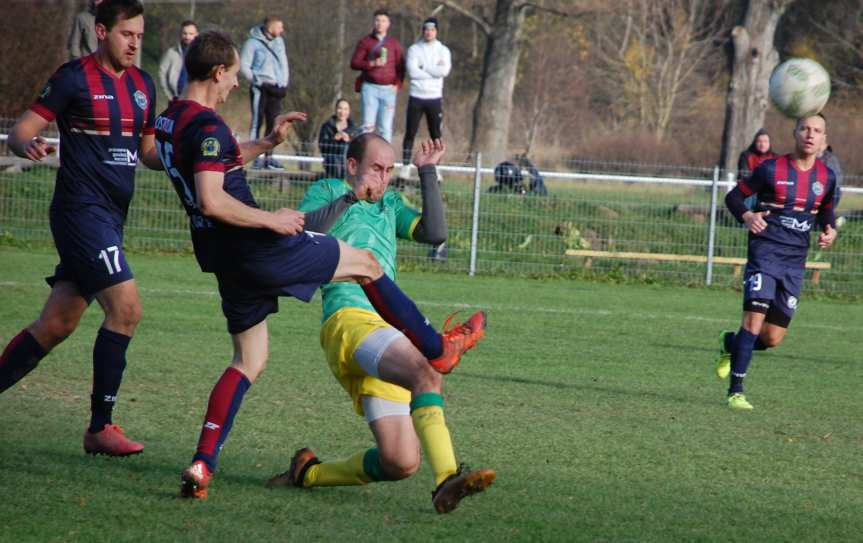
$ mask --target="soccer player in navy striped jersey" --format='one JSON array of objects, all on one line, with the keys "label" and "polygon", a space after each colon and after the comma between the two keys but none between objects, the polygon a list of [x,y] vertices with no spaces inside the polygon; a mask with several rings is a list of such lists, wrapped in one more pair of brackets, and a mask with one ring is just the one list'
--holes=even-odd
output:
[{"label": "soccer player in navy striped jersey", "polygon": [[[189,81],[182,97],[172,103],[155,121],[158,153],[189,217],[194,249],[201,271],[215,274],[234,351],[233,359],[212,390],[193,462],[181,475],[181,495],[190,498],[205,499],[221,451],[245,394],[264,368],[268,355],[267,315],[278,311],[278,297],[289,295],[308,302],[319,285],[333,281],[358,282],[376,310],[396,328],[403,331],[437,371],[448,373],[484,334],[485,314],[440,334],[389,277],[370,251],[357,249],[333,237],[315,233],[322,216],[342,211],[368,195],[351,192],[330,207],[308,214],[285,208],[272,212],[260,209],[245,178],[244,163],[284,141],[292,122],[305,120],[305,114],[296,112],[277,117],[275,129],[264,138],[239,144],[215,109],[238,86],[239,56],[234,43],[222,32],[204,32],[191,44],[185,59]],[[371,165],[369,176],[381,182],[394,168],[391,155]]]},{"label": "soccer player in navy striped jersey", "polygon": [[60,259],[53,276],[46,279],[53,289],[38,318],[13,338],[0,356],[0,392],[6,390],[35,368],[40,360],[74,331],[91,301],[96,298],[106,314],[93,348],[93,377],[90,424],[84,434],[84,448],[87,453],[123,456],[142,452],[144,446],[127,438],[120,427],[112,423],[112,413],[126,364],[126,351],[141,314],[137,286],[123,250],[123,226],[134,188],[135,167],[139,160],[152,169],[162,169],[154,144],[155,87],[149,75],[133,65],[142,41],[144,27],[143,8],[139,0],[107,0],[99,5],[96,16],[97,52],[64,64],[55,72],[32,107],[22,115],[12,130],[8,145],[16,155],[38,162],[56,150],[38,135],[55,119],[60,132],[61,156],[50,214],[51,230]]},{"label": "soccer player in navy striped jersey", "polygon": [[[746,266],[742,325],[737,333],[723,332],[720,337],[720,353],[715,371],[720,378],[730,377],[727,401],[730,408],[750,411],[753,407],[743,394],[743,382],[754,351],[779,346],[797,309],[804,276],[804,269],[813,227],[819,228],[818,247],[825,249],[831,246],[837,236],[834,205],[838,198],[838,190],[834,172],[816,157],[826,139],[826,120],[820,114],[799,119],[794,128],[795,149],[793,153],[761,163],[749,179],[742,179],[726,197],[726,206],[748,230],[748,257]],[[751,195],[757,195],[756,208],[750,211],[743,200]]]}]

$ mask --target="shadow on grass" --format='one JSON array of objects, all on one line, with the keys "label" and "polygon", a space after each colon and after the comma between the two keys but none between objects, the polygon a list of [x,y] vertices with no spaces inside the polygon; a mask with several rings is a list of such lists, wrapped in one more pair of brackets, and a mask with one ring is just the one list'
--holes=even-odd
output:
[{"label": "shadow on grass", "polygon": [[708,398],[675,395],[664,392],[658,392],[647,390],[607,386],[590,383],[570,383],[532,379],[519,377],[494,375],[486,373],[482,374],[460,371],[457,376],[488,381],[496,381],[546,387],[565,390],[577,390],[597,392],[612,396],[624,396],[638,398],[649,398],[666,401],[671,401],[684,404],[705,405],[711,406],[716,403]]}]

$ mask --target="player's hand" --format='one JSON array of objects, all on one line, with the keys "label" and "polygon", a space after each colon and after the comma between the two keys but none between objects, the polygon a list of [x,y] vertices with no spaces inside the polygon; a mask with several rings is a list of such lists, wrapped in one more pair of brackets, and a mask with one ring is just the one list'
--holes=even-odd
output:
[{"label": "player's hand", "polygon": [[304,213],[288,208],[281,208],[274,213],[275,217],[271,229],[277,233],[283,235],[293,235],[302,231],[304,226]]},{"label": "player's hand", "polygon": [[387,61],[383,57],[379,57],[373,61],[372,64],[375,67],[380,67],[385,66]]},{"label": "player's hand", "polygon": [[277,116],[275,120],[275,125],[272,132],[267,137],[274,147],[286,140],[292,123],[298,121],[303,122],[307,119],[307,115],[302,112],[289,112],[289,113]]},{"label": "player's hand", "polygon": [[770,211],[760,212],[755,212],[747,211],[743,216],[745,227],[752,233],[756,235],[766,230],[768,225],[765,219],[770,213]]},{"label": "player's hand", "polygon": [[437,165],[440,161],[446,150],[445,144],[439,139],[428,140],[421,143],[420,150],[414,155],[414,163],[417,168],[427,165]]},{"label": "player's hand", "polygon": [[837,237],[838,233],[831,225],[825,225],[823,232],[819,234],[818,241],[819,247],[823,249],[829,248]]},{"label": "player's hand", "polygon": [[25,150],[27,157],[31,160],[36,162],[40,161],[47,156],[54,153],[56,149],[55,145],[50,144],[42,138],[38,136],[32,138]]}]

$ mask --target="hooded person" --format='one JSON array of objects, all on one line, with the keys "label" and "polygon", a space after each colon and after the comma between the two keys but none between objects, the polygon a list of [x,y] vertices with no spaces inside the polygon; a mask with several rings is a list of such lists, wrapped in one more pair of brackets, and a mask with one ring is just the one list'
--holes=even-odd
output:
[{"label": "hooded person", "polygon": [[[282,112],[282,103],[286,95],[289,81],[289,67],[283,35],[284,27],[282,20],[276,17],[269,16],[259,25],[252,28],[240,54],[240,71],[243,77],[250,82],[251,119],[250,140],[257,140],[260,136],[261,128],[265,128],[265,134],[273,131],[275,118]],[[255,160],[252,168],[282,169],[282,165],[274,159],[271,151]]]}]

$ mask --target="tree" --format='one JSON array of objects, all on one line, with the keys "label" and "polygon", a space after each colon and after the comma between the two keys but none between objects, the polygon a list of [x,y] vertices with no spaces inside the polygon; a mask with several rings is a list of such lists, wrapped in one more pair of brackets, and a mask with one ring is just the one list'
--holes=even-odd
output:
[{"label": "tree", "polygon": [[492,22],[475,11],[469,10],[454,0],[440,0],[442,4],[471,19],[486,37],[486,43],[479,94],[474,107],[470,144],[471,152],[481,151],[491,163],[496,163],[503,159],[507,151],[513,106],[513,94],[517,76],[522,43],[522,35],[527,13],[532,9],[540,9],[563,16],[576,16],[574,10],[564,11],[540,3],[521,0],[496,0],[494,16]]},{"label": "tree", "polygon": [[748,3],[742,26],[735,26],[731,32],[733,48],[732,71],[726,102],[726,110],[720,164],[725,171],[735,171],[737,156],[747,145],[757,130],[763,126],[768,100],[768,86],[770,74],[779,61],[779,55],[774,46],[774,37],[780,18],[793,0],[754,0]]},{"label": "tree", "polygon": [[717,48],[727,27],[728,2],[718,2],[703,0],[625,0],[613,14],[595,16],[594,32],[597,79],[608,82],[603,92],[608,109],[623,121],[632,122],[651,131],[658,140],[664,139],[676,107],[681,102],[694,97],[698,86],[692,84],[694,77],[708,72],[706,64],[715,64]]}]

